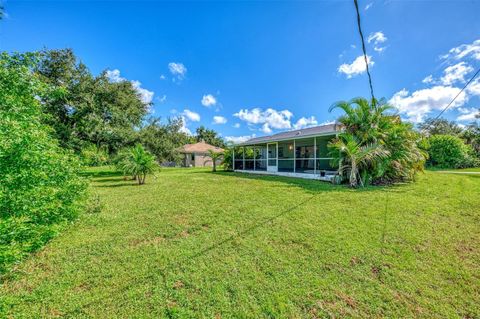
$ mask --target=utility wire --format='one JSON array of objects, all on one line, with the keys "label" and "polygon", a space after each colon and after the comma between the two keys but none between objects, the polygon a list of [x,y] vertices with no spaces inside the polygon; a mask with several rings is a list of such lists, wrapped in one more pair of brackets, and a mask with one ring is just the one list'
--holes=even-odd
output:
[{"label": "utility wire", "polygon": [[442,114],[449,108],[458,97],[465,89],[475,78],[480,72],[480,67],[476,72],[464,86],[458,93],[450,102],[435,118],[432,122],[433,122],[439,119]]},{"label": "utility wire", "polygon": [[358,2],[357,0],[354,0],[355,8],[356,8],[357,18],[358,30],[360,35],[362,46],[363,53],[366,66],[366,71],[368,76],[371,95],[372,97],[372,103],[375,103],[374,91],[373,88],[371,76],[369,69],[368,59],[367,56],[364,38],[363,33],[361,27],[361,21],[359,9]]}]

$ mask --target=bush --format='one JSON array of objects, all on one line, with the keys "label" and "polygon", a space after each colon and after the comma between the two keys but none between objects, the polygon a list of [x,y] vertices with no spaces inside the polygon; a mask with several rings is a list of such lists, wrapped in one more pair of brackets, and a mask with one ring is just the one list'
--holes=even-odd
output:
[{"label": "bush", "polygon": [[226,147],[224,152],[222,164],[225,171],[233,171],[233,158],[232,149],[228,147]]},{"label": "bush", "polygon": [[141,144],[137,144],[136,146],[125,150],[121,150],[117,156],[115,160],[115,164],[116,168],[122,172],[124,176],[130,175],[137,180],[139,185],[144,185],[147,175],[155,172],[159,167],[155,160],[155,156],[146,150]]},{"label": "bush", "polygon": [[331,162],[333,166],[339,168],[340,180],[344,182],[348,180],[352,187],[363,186],[370,184],[387,184],[414,180],[416,173],[423,170],[427,154],[420,146],[421,139],[419,134],[414,131],[411,124],[403,123],[398,115],[387,113],[394,108],[383,101],[373,100],[369,101],[363,98],[356,98],[349,101],[336,102],[330,109],[340,108],[346,113],[337,120],[343,127],[345,131],[327,145],[332,158]]},{"label": "bush", "polygon": [[106,165],[108,162],[109,157],[107,151],[102,147],[97,147],[97,146],[93,144],[83,149],[81,153],[82,162],[87,166],[99,166]]},{"label": "bush", "polygon": [[49,90],[36,79],[30,68],[34,55],[10,55],[3,53],[0,57],[0,223],[0,275],[29,253],[38,249],[54,236],[63,225],[74,218],[82,206],[86,183],[79,177],[80,165],[73,153],[64,151],[51,136],[51,129],[42,123],[41,105],[38,97],[47,94],[59,94],[59,92]]},{"label": "bush", "polygon": [[428,138],[429,145],[428,149],[429,157],[429,165],[441,168],[461,168],[478,166],[478,159],[475,158],[473,149],[464,143],[463,140],[456,136],[448,135],[435,135]]}]

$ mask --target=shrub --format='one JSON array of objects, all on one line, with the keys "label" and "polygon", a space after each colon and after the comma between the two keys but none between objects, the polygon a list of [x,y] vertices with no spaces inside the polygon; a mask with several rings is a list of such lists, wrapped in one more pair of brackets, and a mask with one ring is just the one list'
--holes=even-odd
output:
[{"label": "shrub", "polygon": [[474,152],[471,146],[465,144],[459,137],[451,135],[435,135],[428,138],[429,145],[428,149],[429,157],[429,164],[441,168],[462,168],[476,166],[478,165],[478,160],[474,157]]},{"label": "shrub", "polygon": [[75,218],[82,205],[86,183],[79,177],[80,165],[73,153],[63,150],[51,136],[51,129],[43,124],[39,96],[47,94],[58,94],[62,92],[50,90],[39,82],[32,73],[30,67],[34,59],[34,55],[10,55],[3,53],[0,57],[0,222],[0,274],[9,269],[13,263],[17,262],[29,253],[40,248],[57,233],[66,222]]},{"label": "shrub", "polygon": [[419,134],[414,131],[412,125],[403,123],[399,116],[385,113],[393,108],[382,101],[368,100],[361,98],[356,98],[347,102],[343,101],[335,103],[330,109],[340,108],[346,113],[338,119],[346,131],[328,145],[332,159],[332,164],[339,167],[340,180],[347,181],[354,187],[359,185],[392,183],[402,181],[409,181],[413,180],[417,172],[422,171],[427,155],[419,146],[421,139]]},{"label": "shrub", "polygon": [[87,166],[99,166],[106,165],[108,162],[109,157],[107,152],[105,148],[101,147],[97,147],[97,146],[93,144],[83,149],[81,153],[82,162]]},{"label": "shrub", "polygon": [[226,171],[232,171],[233,169],[233,158],[232,149],[228,147],[226,147],[223,158],[222,162],[223,168]]},{"label": "shrub", "polygon": [[117,157],[116,162],[116,167],[126,175],[130,175],[137,179],[139,185],[144,184],[147,175],[156,171],[159,167],[155,160],[155,156],[146,150],[144,148],[141,144],[137,144],[136,146],[126,150],[121,151]]}]

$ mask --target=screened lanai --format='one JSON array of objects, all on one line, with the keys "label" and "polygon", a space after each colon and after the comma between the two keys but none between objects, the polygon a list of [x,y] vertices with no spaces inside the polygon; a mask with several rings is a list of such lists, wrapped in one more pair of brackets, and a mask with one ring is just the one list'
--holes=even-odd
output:
[{"label": "screened lanai", "polygon": [[235,171],[300,177],[307,178],[329,180],[336,174],[337,169],[331,166],[331,159],[328,155],[327,143],[340,132],[340,126],[336,124],[331,124],[298,130],[285,132],[269,136],[255,138],[234,146],[233,161]]}]

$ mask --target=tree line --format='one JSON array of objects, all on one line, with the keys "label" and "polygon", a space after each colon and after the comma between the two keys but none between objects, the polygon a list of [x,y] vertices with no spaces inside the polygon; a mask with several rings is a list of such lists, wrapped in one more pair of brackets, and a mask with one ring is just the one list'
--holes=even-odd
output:
[{"label": "tree line", "polygon": [[42,101],[45,123],[53,128],[55,137],[62,147],[72,150],[83,157],[87,164],[102,164],[112,156],[116,154],[123,148],[141,144],[154,155],[159,163],[168,162],[179,163],[178,147],[188,143],[203,140],[212,145],[223,147],[225,143],[214,130],[200,126],[193,137],[182,131],[182,118],[169,118],[164,124],[159,117],[150,116],[148,111],[152,103],[145,103],[131,82],[125,79],[118,81],[113,81],[107,76],[107,69],[95,76],[90,72],[86,65],[79,60],[71,49],[61,50],[44,50],[39,53],[39,58],[33,69],[41,81],[52,87],[61,89],[61,94],[50,96]]}]

